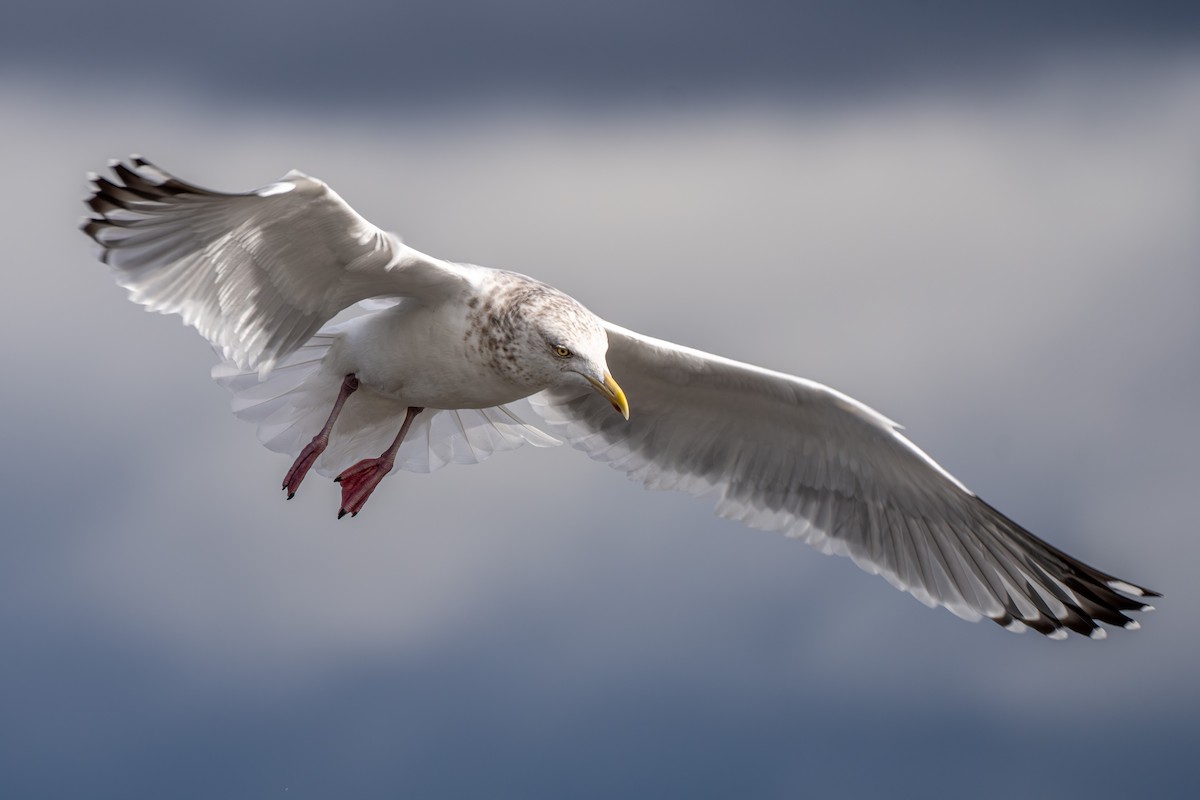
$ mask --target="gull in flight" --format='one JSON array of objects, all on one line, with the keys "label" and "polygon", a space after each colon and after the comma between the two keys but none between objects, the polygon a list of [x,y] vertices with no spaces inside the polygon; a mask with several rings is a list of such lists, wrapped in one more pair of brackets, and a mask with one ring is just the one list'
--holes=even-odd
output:
[{"label": "gull in flight", "polygon": [[[1068,631],[1103,639],[1102,623],[1134,630],[1140,626],[1124,612],[1151,610],[1143,599],[1158,594],[1100,571],[1042,541],[978,497],[902,434],[890,419],[828,386],[640,335],[605,321],[553,287],[517,273],[445,261],[421,253],[361,217],[325,183],[296,171],[244,195],[215,192],[181,181],[140,157],[111,163],[112,178],[91,174],[90,216],[82,225],[133,300],[156,312],[178,314],[222,353],[213,377],[234,393],[233,412],[256,425],[263,444],[295,459],[281,482],[289,500],[313,468],[341,484],[340,516],[358,514],[384,476],[396,467],[426,472],[451,462],[472,463],[525,443],[546,447],[559,441],[519,418],[506,404],[528,397],[550,431],[649,487],[715,497],[717,514],[805,541],[823,553],[843,555],[931,607],[941,605],[965,620],[991,619],[1008,629],[1064,638]],[[361,314],[335,324],[330,320],[357,303]]]}]

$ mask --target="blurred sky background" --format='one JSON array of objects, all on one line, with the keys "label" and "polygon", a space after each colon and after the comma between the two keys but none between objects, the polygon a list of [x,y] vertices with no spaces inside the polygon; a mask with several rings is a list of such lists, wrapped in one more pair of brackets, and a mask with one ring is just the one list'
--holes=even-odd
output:
[{"label": "blurred sky background", "polygon": [[[1180,3],[734,2],[337,2],[48,2],[10,4],[0,25],[1,213],[8,289],[0,295],[0,365],[3,371],[0,568],[0,797],[128,798],[527,797],[533,798],[894,796],[949,797],[1194,796],[1194,751],[1200,740],[1200,541],[1191,504],[1200,485],[1200,5]],[[708,502],[647,491],[568,448],[506,452],[479,466],[389,477],[360,517],[337,522],[337,487],[313,475],[290,504],[277,488],[288,461],[260,447],[207,374],[215,357],[194,331],[128,303],[77,231],[86,172],[133,151],[202,186],[248,191],[295,167],[325,179],[369,219],[440,257],[524,271],[567,290],[607,319],[650,334],[830,383],[905,424],[911,437],[982,496],[1043,537],[1100,568],[1166,593],[1140,632],[1054,642],[930,610],[845,561],[711,516]]]}]

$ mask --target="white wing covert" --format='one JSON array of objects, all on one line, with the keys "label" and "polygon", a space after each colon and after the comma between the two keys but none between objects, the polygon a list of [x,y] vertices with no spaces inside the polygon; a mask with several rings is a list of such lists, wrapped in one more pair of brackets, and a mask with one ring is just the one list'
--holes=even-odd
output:
[{"label": "white wing covert", "polygon": [[458,266],[423,255],[365,220],[323,182],[295,170],[266,187],[244,194],[223,194],[185,183],[137,156],[129,164],[111,163],[116,182],[91,174],[93,193],[86,201],[97,217],[86,220],[82,229],[102,247],[101,260],[115,268],[118,283],[129,290],[131,299],[156,312],[180,314],[234,364],[267,374],[275,363],[310,339],[325,322],[352,303],[376,296],[409,296],[431,303],[456,291],[467,277]]},{"label": "white wing covert", "polygon": [[822,552],[850,556],[863,570],[880,575],[929,606],[940,605],[972,622],[985,616],[1014,631],[1029,627],[1059,639],[1070,630],[1100,639],[1104,634],[1097,621],[1136,629],[1139,625],[1121,612],[1151,608],[1125,594],[1141,597],[1157,594],[1095,570],[1037,538],[981,500],[897,431],[897,425],[863,404],[818,383],[732,361],[648,337],[608,324],[608,365],[630,399],[630,421],[621,420],[595,392],[555,391],[537,396],[535,405],[554,431],[580,449],[656,489],[679,489],[695,495],[716,495],[716,512],[759,529],[780,531],[808,542]]}]

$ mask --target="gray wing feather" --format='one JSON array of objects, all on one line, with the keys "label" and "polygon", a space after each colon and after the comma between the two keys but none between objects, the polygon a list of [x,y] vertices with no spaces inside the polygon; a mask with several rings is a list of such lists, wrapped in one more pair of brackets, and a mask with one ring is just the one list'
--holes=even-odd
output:
[{"label": "gray wing feather", "polygon": [[849,556],[866,571],[877,574],[929,606],[940,605],[966,620],[987,617],[1014,631],[1028,627],[1059,639],[1069,630],[1099,638],[1105,634],[1098,622],[1137,628],[1123,612],[1150,608],[1135,597],[1154,596],[1153,592],[1098,571],[1045,543],[981,500],[900,433],[896,424],[864,405],[821,384],[706,354],[609,325],[608,365],[630,399],[632,414],[627,423],[593,392],[556,391],[539,396],[537,406],[555,431],[597,460],[608,462],[648,487],[716,497],[716,512],[759,529],[775,530],[808,542],[821,552]]}]

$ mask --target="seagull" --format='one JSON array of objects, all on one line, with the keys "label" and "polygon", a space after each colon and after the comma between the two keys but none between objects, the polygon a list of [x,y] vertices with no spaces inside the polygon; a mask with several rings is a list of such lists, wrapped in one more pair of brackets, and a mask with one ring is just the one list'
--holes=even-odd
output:
[{"label": "seagull", "polygon": [[560,290],[518,273],[446,261],[423,254],[365,220],[324,182],[297,171],[250,193],[221,193],[186,183],[138,156],[110,163],[111,177],[90,174],[89,215],[81,225],[132,300],[155,312],[178,315],[210,342],[223,358],[212,375],[234,393],[233,412],[256,425],[265,446],[294,458],[281,483],[290,500],[312,469],[341,484],[340,517],[358,514],[383,478],[396,467],[425,472],[449,463],[476,463],[501,450],[560,443],[507,406],[527,397],[547,428],[579,449],[654,489],[673,489],[716,499],[716,514],[805,541],[822,553],[843,555],[930,607],[941,606],[969,622],[986,617],[1013,632],[1029,629],[1060,640],[1070,631],[1100,640],[1107,634],[1101,623],[1133,630],[1141,626],[1125,612],[1153,610],[1143,599],[1160,594],[1099,571],[1039,539],[977,496],[901,433],[900,426],[862,403],[819,383],[655,339],[604,321]]}]

